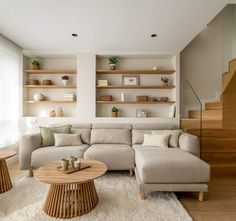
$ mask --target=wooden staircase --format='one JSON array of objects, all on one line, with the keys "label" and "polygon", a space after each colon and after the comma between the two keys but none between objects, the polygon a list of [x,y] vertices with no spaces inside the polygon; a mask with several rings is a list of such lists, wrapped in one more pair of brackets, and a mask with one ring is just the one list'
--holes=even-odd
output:
[{"label": "wooden staircase", "polygon": [[[202,159],[209,163],[211,166],[211,170],[213,174],[226,175],[236,175],[236,106],[236,59],[229,62],[229,71],[223,74],[222,79],[222,92],[221,101],[213,102],[205,104],[205,110],[202,111]],[[189,113],[189,118],[181,119],[181,128],[190,133],[199,136],[200,134],[200,111],[190,110]]]}]

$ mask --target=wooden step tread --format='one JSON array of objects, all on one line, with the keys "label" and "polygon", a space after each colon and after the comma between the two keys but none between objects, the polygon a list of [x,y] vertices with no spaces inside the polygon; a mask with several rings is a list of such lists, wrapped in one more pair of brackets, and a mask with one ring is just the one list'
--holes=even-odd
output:
[{"label": "wooden step tread", "polygon": [[210,102],[205,104],[205,110],[222,110],[222,101],[217,101],[219,102]]},{"label": "wooden step tread", "polygon": [[[202,111],[202,119],[205,120],[222,120],[222,110],[206,110]],[[189,118],[200,119],[201,111],[189,111]]]},{"label": "wooden step tread", "polygon": [[[198,119],[183,118],[182,120],[181,118],[181,128],[186,129],[184,128],[189,129],[199,129],[200,127],[200,120]],[[203,120],[202,123],[202,128],[205,129],[222,129],[222,121],[220,120]]]}]

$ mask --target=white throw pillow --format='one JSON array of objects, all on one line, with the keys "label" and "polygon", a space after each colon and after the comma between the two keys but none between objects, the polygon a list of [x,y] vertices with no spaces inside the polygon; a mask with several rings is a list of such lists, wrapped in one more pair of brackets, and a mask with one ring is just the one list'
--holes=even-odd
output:
[{"label": "white throw pillow", "polygon": [[80,134],[60,134],[54,133],[55,146],[59,147],[60,146],[78,146],[82,145],[82,143],[81,139]]},{"label": "white throw pillow", "polygon": [[152,134],[168,134],[170,135],[169,140],[169,147],[179,147],[179,136],[181,135],[182,131],[183,130],[154,130],[153,129]]},{"label": "white throw pillow", "polygon": [[161,147],[168,148],[168,142],[170,135],[171,134],[144,134],[144,139],[143,146]]}]

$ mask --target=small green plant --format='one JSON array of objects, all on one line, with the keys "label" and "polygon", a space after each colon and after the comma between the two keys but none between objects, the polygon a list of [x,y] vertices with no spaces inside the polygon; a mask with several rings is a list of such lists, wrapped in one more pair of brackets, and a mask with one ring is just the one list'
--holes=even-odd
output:
[{"label": "small green plant", "polygon": [[68,75],[65,75],[61,76],[62,80],[69,80],[69,76]]},{"label": "small green plant", "polygon": [[164,77],[162,77],[161,80],[162,82],[167,84],[169,80],[168,78]]},{"label": "small green plant", "polygon": [[36,66],[40,66],[40,61],[37,59],[33,59],[31,62],[31,64]]},{"label": "small green plant", "polygon": [[114,106],[112,108],[112,112],[118,112],[118,108]]},{"label": "small green plant", "polygon": [[111,57],[107,59],[109,59],[109,64],[117,64],[118,63],[118,59],[115,57]]}]

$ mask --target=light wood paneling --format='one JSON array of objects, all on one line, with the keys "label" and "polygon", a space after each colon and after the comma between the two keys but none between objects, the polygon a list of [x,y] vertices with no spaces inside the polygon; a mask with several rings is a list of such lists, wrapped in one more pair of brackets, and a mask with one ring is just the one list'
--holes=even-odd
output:
[{"label": "light wood paneling", "polygon": [[214,102],[206,103],[205,106],[205,110],[222,110],[222,101],[218,101],[220,102]]},{"label": "light wood paneling", "polygon": [[58,100],[54,100],[42,101],[36,101],[30,100],[32,101],[25,101],[23,102],[29,104],[33,104],[42,103],[40,104],[47,103],[76,103],[77,101],[76,100],[74,101]]},{"label": "light wood paneling", "polygon": [[176,102],[172,101],[162,102],[156,101],[145,101],[147,102],[143,101],[123,101],[125,102],[119,101],[95,101],[99,104],[172,104]]},{"label": "light wood paneling", "polygon": [[25,88],[37,88],[52,89],[68,89],[73,88],[71,89],[76,89],[76,86],[74,85],[70,85],[66,86],[62,85],[24,85]]},{"label": "light wood paneling", "polygon": [[153,75],[151,74],[157,75],[155,74],[165,75],[174,74],[175,72],[175,70],[135,70],[129,69],[131,70],[97,70],[96,73],[99,74],[146,74]]},{"label": "light wood paneling", "polygon": [[[181,119],[181,128],[186,129],[184,128],[191,129],[199,129],[200,127],[200,120],[198,119],[191,119],[187,118],[185,119]],[[206,120],[202,121],[202,128],[213,129],[221,129],[222,127],[222,121],[220,120]]]},{"label": "light wood paneling", "polygon": [[54,70],[24,70],[25,73],[30,74],[77,74],[77,70],[66,70],[56,69]]},{"label": "light wood paneling", "polygon": [[101,86],[97,85],[96,88],[101,89],[172,89],[176,87],[171,85],[166,86],[162,85],[139,85],[135,86],[119,85],[115,85]]},{"label": "light wood paneling", "polygon": [[[222,110],[206,110],[202,111],[202,119],[205,120],[222,120]],[[200,118],[200,116],[201,112],[199,111],[189,111],[189,118],[201,119]]]},{"label": "light wood paneling", "polygon": [[[224,129],[228,129],[235,130],[236,128],[236,74],[234,74],[229,83],[223,94],[223,127]],[[236,63],[236,60],[235,61]]]}]

